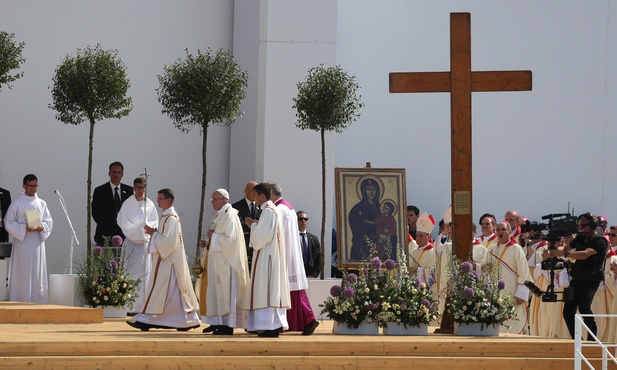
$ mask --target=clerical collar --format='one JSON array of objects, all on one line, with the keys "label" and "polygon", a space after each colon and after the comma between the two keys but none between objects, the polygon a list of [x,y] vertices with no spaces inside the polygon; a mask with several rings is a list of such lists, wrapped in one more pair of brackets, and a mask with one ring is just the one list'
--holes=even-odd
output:
[{"label": "clerical collar", "polygon": [[162,214],[163,216],[168,215],[176,210],[174,208],[172,205],[171,207],[163,211]]}]

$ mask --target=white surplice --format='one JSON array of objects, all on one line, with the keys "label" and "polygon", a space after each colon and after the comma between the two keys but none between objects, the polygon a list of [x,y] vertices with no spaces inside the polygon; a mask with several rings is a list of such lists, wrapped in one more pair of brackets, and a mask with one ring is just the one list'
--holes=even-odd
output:
[{"label": "white surplice", "polygon": [[117,217],[117,222],[125,236],[123,248],[123,253],[125,260],[125,266],[132,279],[140,279],[141,283],[135,301],[130,309],[136,311],[142,311],[148,284],[148,280],[151,269],[151,259],[146,250],[147,243],[151,237],[144,231],[144,223],[151,227],[156,229],[158,226],[158,215],[155,204],[149,199],[145,198],[145,216],[144,213],[144,200],[138,201],[133,194],[123,203]]},{"label": "white surplice", "polygon": [[[4,222],[5,228],[14,239],[12,249],[9,282],[9,301],[48,303],[48,284],[45,243],[53,228],[53,221],[45,201],[39,198],[36,194],[31,197],[22,192],[18,198],[9,206]],[[26,211],[35,210],[39,212],[44,231],[27,232]]]},{"label": "white surplice", "polygon": [[284,331],[289,328],[286,317],[286,311],[290,306],[290,294],[288,276],[286,266],[285,245],[284,247],[285,234],[281,218],[276,207],[270,200],[261,205],[262,212],[259,221],[251,226],[250,240],[253,252],[250,298],[250,309],[248,317],[248,330],[274,330],[282,327]]}]

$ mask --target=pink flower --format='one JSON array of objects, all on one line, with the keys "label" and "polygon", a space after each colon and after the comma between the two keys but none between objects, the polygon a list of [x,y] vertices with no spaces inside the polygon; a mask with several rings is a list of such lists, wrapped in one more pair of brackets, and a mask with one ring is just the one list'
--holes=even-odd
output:
[{"label": "pink flower", "polygon": [[112,237],[111,242],[112,246],[116,247],[120,247],[122,245],[123,241],[122,237],[118,235],[116,235]]},{"label": "pink flower", "polygon": [[93,255],[96,257],[100,256],[102,255],[104,251],[102,247],[100,246],[96,246],[93,251]]}]

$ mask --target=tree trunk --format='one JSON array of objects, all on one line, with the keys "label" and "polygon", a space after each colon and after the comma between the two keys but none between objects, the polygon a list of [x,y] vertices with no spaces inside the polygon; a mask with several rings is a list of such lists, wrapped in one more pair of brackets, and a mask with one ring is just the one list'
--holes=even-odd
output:
[{"label": "tree trunk", "polygon": [[206,125],[202,126],[202,136],[203,140],[202,145],[202,172],[201,193],[200,210],[199,214],[198,229],[198,235],[197,239],[195,256],[198,256],[200,251],[200,242],[203,238],[203,234],[202,232],[203,226],[203,221],[205,201],[206,184],[207,164],[206,160],[207,142],[207,129],[208,127],[206,122]]},{"label": "tree trunk", "polygon": [[90,256],[91,252],[92,236],[91,230],[92,228],[92,213],[91,202],[92,190],[91,192],[92,184],[92,174],[93,152],[93,139],[95,123],[94,118],[90,117],[89,142],[88,163],[87,186],[87,256]]},{"label": "tree trunk", "polygon": [[322,169],[322,211],[321,234],[321,274],[320,279],[324,280],[325,272],[325,234],[326,212],[326,168],[325,145],[325,131],[323,127],[320,132],[321,134],[321,141]]}]

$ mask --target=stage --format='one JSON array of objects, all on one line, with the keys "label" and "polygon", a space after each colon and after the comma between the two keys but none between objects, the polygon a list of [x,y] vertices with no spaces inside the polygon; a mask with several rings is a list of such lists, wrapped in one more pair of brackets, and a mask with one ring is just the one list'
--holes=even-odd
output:
[{"label": "stage", "polygon": [[[224,369],[406,369],[417,367],[424,369],[549,369],[572,369],[574,365],[574,341],[514,335],[494,337],[461,337],[443,334],[433,334],[433,327],[425,337],[375,336],[344,336],[332,334],[332,321],[323,321],[312,336],[303,336],[298,333],[284,333],[278,338],[262,338],[237,330],[233,336],[217,336],[201,333],[202,328],[185,332],[170,330],[154,330],[143,332],[128,326],[123,319],[108,319],[92,323],[68,323],[70,315],[59,323],[0,323],[0,369],[196,369],[201,368]],[[0,317],[9,316],[11,310],[25,310],[16,302],[0,302]],[[49,305],[42,305],[39,314],[49,322],[55,313]],[[585,354],[598,359],[600,351],[591,347]],[[84,308],[74,308],[75,317],[84,317],[83,313]],[[58,306],[59,312],[65,313],[72,307]],[[599,359],[593,362],[596,369],[601,369]],[[37,312],[29,303],[26,310]]]}]

